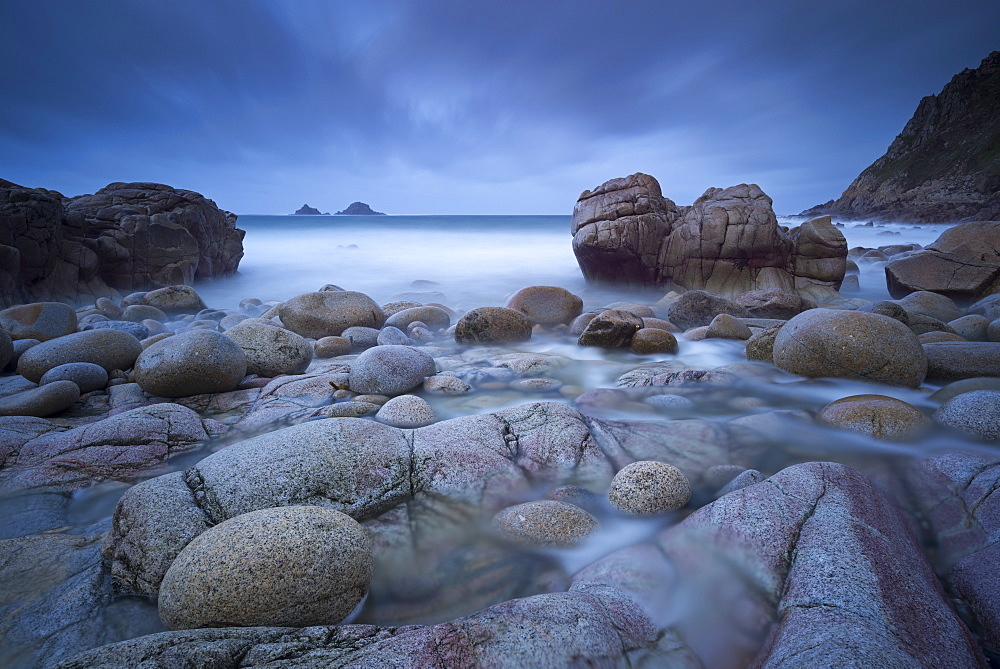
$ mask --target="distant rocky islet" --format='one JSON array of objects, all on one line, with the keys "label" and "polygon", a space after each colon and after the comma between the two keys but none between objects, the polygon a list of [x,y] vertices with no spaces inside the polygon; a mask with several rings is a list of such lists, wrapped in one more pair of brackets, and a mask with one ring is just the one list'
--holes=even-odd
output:
[{"label": "distant rocky islet", "polygon": [[[370,215],[386,215],[383,213],[372,210],[368,204],[361,202],[354,202],[345,209],[337,212],[333,215],[347,215],[351,216]],[[304,203],[303,206],[292,215],[309,215],[313,216],[320,215],[331,215],[327,212],[322,212]]]}]

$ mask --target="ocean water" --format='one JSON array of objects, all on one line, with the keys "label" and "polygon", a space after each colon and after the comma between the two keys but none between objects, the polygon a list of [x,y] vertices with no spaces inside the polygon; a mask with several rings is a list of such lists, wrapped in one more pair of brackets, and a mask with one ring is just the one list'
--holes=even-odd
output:
[{"label": "ocean water", "polygon": [[[198,290],[212,307],[233,307],[242,299],[283,300],[329,283],[368,294],[379,303],[410,297],[422,302],[440,302],[457,309],[502,305],[510,294],[527,285],[558,285],[584,297],[586,307],[598,307],[615,300],[655,301],[663,293],[653,290],[647,291],[587,286],[571,249],[570,216],[279,216],[241,215],[237,224],[246,231],[245,254],[236,277],[198,285]],[[883,224],[871,228],[847,222],[842,229],[850,246],[874,247],[903,242],[931,243],[944,227]],[[886,296],[881,266],[867,266],[862,274],[863,297]],[[782,225],[797,226],[801,219],[780,219]]]}]

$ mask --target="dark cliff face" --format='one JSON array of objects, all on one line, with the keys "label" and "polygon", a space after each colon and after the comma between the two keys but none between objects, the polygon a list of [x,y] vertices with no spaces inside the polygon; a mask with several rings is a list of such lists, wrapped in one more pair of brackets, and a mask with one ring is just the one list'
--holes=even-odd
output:
[{"label": "dark cliff face", "polygon": [[807,210],[804,215],[830,214],[853,218],[879,218],[904,221],[945,223],[966,220],[1000,219],[1000,50],[990,54],[977,69],[967,69],[956,75],[939,94],[923,98],[912,117],[884,155],[862,172],[837,200]]}]

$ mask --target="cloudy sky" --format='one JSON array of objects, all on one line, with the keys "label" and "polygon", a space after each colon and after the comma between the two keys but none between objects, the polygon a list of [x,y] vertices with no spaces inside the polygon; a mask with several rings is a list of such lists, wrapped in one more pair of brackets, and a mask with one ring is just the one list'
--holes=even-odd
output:
[{"label": "cloudy sky", "polygon": [[569,214],[580,191],[639,170],[657,176],[666,196],[687,205],[708,187],[755,181],[774,199],[778,213],[792,213],[837,196],[861,170],[882,154],[924,95],[937,93],[952,76],[1000,47],[1000,3],[995,0],[839,0],[835,2],[630,0],[625,1],[324,0],[5,0],[0,7],[0,178],[74,195],[93,191],[111,181],[155,181],[199,191],[237,213],[291,213],[304,202],[331,212],[359,199],[382,211],[400,214]]}]

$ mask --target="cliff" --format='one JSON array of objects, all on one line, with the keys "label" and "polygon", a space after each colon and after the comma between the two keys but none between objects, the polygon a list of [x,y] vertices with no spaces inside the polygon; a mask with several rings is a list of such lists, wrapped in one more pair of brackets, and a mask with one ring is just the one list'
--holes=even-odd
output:
[{"label": "cliff", "polygon": [[875,218],[913,222],[948,223],[966,220],[1000,219],[1000,66],[1000,51],[994,51],[975,69],[966,69],[954,76],[939,94],[923,98],[912,117],[889,147],[886,153],[861,173],[839,198],[803,212],[807,216],[829,214],[846,218]]}]

